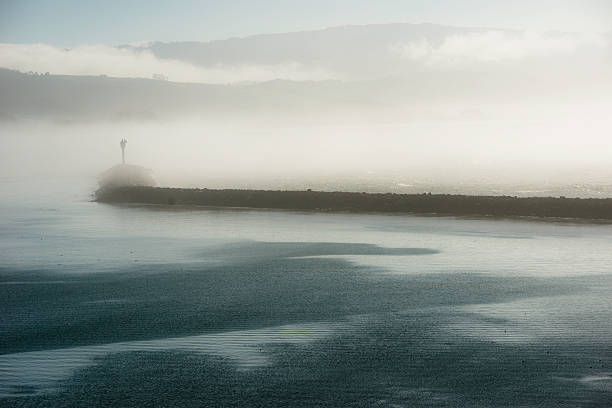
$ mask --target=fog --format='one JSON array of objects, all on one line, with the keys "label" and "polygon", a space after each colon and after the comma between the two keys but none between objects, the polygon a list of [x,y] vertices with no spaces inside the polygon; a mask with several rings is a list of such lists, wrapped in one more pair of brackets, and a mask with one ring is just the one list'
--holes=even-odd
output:
[{"label": "fog", "polygon": [[429,25],[386,25],[347,27],[319,31],[253,37],[206,43],[152,43],[115,47],[104,45],[65,49],[43,44],[0,44],[0,58],[0,76],[0,170],[4,180],[37,180],[53,177],[95,178],[99,173],[120,162],[119,140],[127,138],[126,162],[150,168],[160,186],[303,188],[392,191],[402,186],[451,186],[455,184],[612,184],[612,115],[608,114],[612,98],[612,58],[609,34],[544,33],[503,30],[455,28]]},{"label": "fog", "polygon": [[346,116],[336,124],[300,120],[221,120],[215,121],[192,118],[158,121],[64,124],[35,121],[2,126],[2,173],[5,178],[94,176],[120,161],[119,139],[128,137],[127,162],[153,169],[155,179],[162,185],[234,187],[263,186],[271,188],[289,184],[299,186],[316,181],[317,187],[326,182],[338,188],[338,180],[348,178],[350,188],[374,176],[408,183],[417,182],[444,183],[467,182],[502,183],[556,182],[561,183],[609,183],[612,179],[612,149],[609,143],[612,120],[603,118],[606,111],[601,107],[600,117],[591,110],[578,118],[506,120],[415,120],[404,123],[364,120],[355,113],[352,121]]}]

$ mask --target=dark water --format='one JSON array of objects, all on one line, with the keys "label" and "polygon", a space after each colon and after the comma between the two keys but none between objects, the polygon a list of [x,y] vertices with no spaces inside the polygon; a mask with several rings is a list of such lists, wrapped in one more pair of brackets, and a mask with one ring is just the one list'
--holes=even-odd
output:
[{"label": "dark water", "polygon": [[9,185],[1,210],[0,249],[0,406],[130,406],[189,407],[215,406],[540,407],[612,407],[612,226],[492,220],[257,211],[220,211],[177,208],[116,207],[88,203],[83,185],[57,195],[57,185],[39,189],[34,194]]}]

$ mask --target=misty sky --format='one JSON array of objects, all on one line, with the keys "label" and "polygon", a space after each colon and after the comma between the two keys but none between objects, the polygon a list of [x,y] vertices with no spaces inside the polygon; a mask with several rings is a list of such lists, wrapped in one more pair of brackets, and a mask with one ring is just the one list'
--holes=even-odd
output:
[{"label": "misty sky", "polygon": [[0,43],[45,43],[60,46],[70,46],[86,44],[101,44],[116,45],[144,41],[204,41],[256,34],[314,29],[347,24],[363,24],[397,22],[429,22],[448,25],[545,30],[612,32],[612,2],[608,0],[434,0],[267,0],[210,0],[173,2],[156,0],[141,1],[127,0],[90,1],[70,0],[0,0]]},{"label": "misty sky", "polygon": [[[433,182],[464,180],[548,180],[612,182],[612,117],[608,114],[612,99],[612,0],[411,0],[315,0],[140,1],[0,0],[0,175],[97,174],[118,160],[118,139],[129,138],[129,161],[155,169],[157,179],[170,185],[203,185],[217,179],[228,180],[226,186],[236,186],[247,174],[266,182],[282,178],[320,176],[327,180],[334,174],[391,174],[406,185],[418,178]],[[248,37],[268,33],[286,34]]]}]

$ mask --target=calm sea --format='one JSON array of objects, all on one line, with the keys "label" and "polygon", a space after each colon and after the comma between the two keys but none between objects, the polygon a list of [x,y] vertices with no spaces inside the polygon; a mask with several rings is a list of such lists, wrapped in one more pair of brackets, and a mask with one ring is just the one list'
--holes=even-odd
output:
[{"label": "calm sea", "polygon": [[0,212],[0,406],[72,407],[76,406],[219,407],[226,406],[299,407],[304,406],[451,407],[612,407],[612,225],[437,217],[365,215],[139,206],[111,206],[90,202],[91,184],[57,182],[33,185],[3,183]]}]

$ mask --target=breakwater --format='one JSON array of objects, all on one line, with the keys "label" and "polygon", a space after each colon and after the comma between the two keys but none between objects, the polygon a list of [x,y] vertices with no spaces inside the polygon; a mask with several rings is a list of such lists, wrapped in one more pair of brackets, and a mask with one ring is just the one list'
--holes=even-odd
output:
[{"label": "breakwater", "polygon": [[587,220],[612,220],[612,199],[548,197],[478,196],[439,194],[409,194],[306,191],[280,191],[227,189],[221,190],[130,186],[101,189],[96,192],[96,201],[106,203],[131,203],[169,205],[187,205],[217,207],[232,207],[282,209],[293,210],[382,213],[402,213],[468,216],[530,217],[555,218],[569,218]]}]

